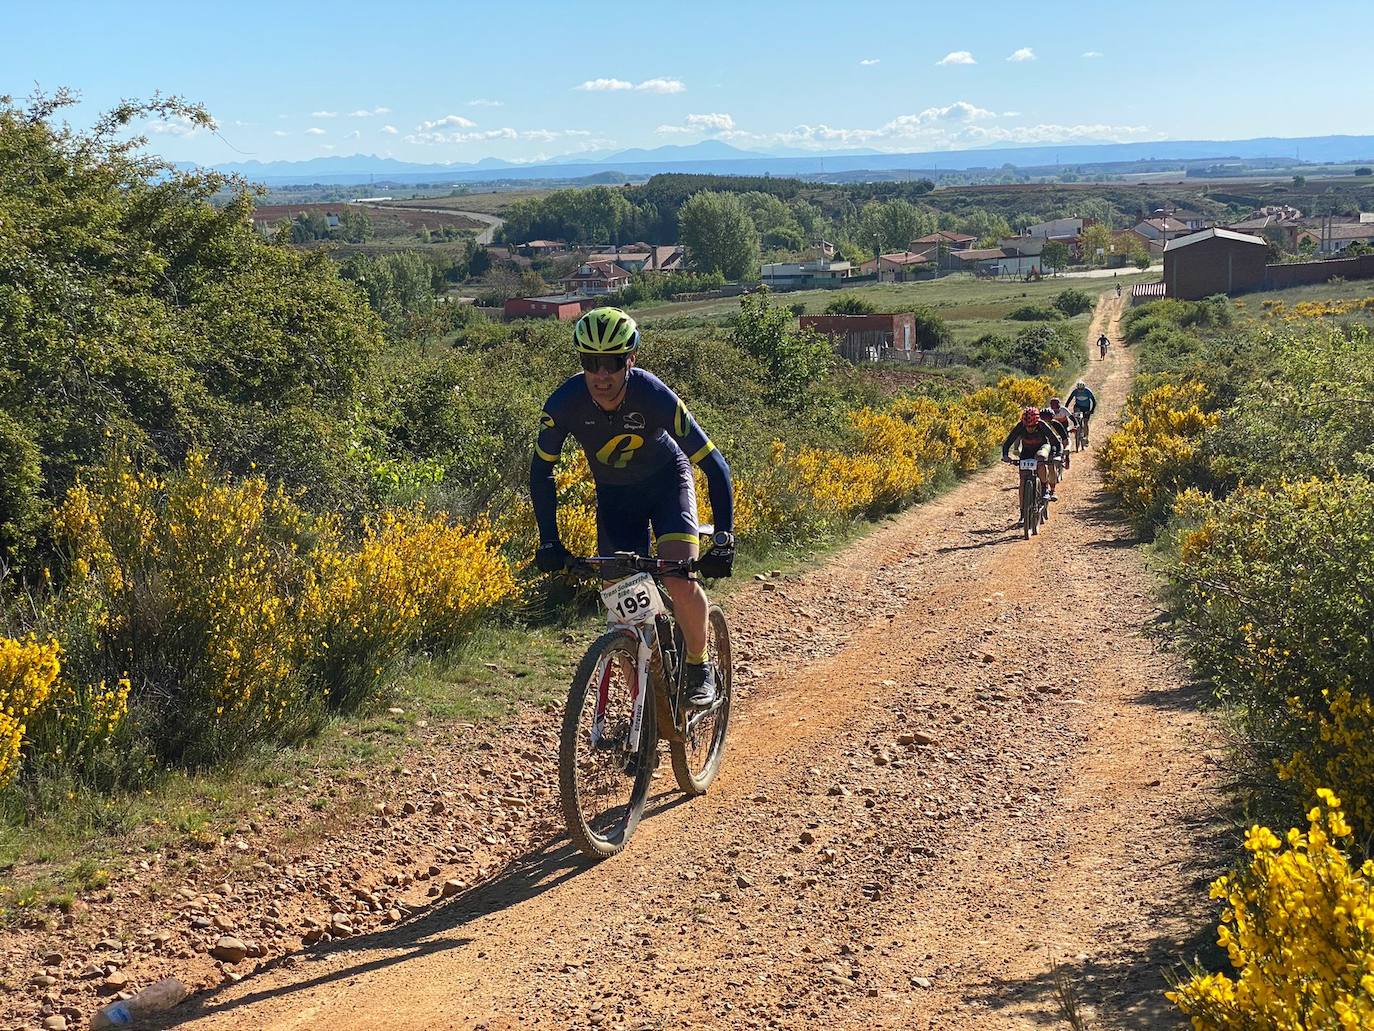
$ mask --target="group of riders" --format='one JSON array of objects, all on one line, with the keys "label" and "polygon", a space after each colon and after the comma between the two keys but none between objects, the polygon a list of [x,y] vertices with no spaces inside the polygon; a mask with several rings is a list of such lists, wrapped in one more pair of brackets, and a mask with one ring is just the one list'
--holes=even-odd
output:
[{"label": "group of riders", "polygon": [[[544,406],[530,470],[530,489],[541,542],[534,559],[539,570],[551,573],[568,569],[573,558],[560,540],[554,469],[567,436],[573,436],[585,451],[596,487],[597,545],[602,556],[624,551],[648,556],[653,535],[660,559],[695,559],[698,574],[713,578],[731,575],[734,560],[733,487],[729,467],[680,398],[658,378],[635,365],[641,335],[633,318],[619,308],[601,307],[584,313],[574,326],[573,341],[583,369],[556,389]],[[1060,464],[1067,469],[1072,435],[1079,432],[1086,447],[1089,421],[1097,402],[1092,391],[1080,380],[1065,403],[1053,397],[1044,409],[1027,408],[1002,445],[1003,459],[1010,461],[1010,449],[1019,443],[1021,455],[1040,458],[1039,475],[1048,499],[1055,500]],[[663,578],[685,644],[686,702],[693,707],[711,707],[717,695],[713,669],[707,658],[709,601],[695,574]],[[707,551],[701,555],[693,467],[702,469],[716,525]]]},{"label": "group of riders", "polygon": [[[1038,460],[1037,475],[1042,485],[1044,501],[1051,502],[1058,500],[1056,489],[1064,471],[1069,468],[1074,443],[1081,449],[1089,447],[1089,424],[1097,403],[1095,395],[1083,381],[1079,380],[1068,396],[1067,403],[1053,396],[1043,408],[1031,406],[1024,409],[1020,419],[1008,434],[1002,445],[1002,461],[1015,465],[1019,459],[1033,457]],[[1018,447],[1018,459],[1011,458],[1012,447]]]}]

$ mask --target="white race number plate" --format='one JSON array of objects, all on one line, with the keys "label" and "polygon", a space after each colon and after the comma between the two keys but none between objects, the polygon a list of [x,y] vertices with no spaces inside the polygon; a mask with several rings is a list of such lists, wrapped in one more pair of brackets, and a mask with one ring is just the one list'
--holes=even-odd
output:
[{"label": "white race number plate", "polygon": [[612,585],[602,590],[601,595],[612,622],[625,625],[634,625],[649,622],[664,611],[661,595],[650,573],[640,573]]},{"label": "white race number plate", "polygon": [[1035,470],[1038,464],[1038,460],[1033,458],[1029,459],[1021,459],[1019,463],[1019,468],[1023,470]]}]

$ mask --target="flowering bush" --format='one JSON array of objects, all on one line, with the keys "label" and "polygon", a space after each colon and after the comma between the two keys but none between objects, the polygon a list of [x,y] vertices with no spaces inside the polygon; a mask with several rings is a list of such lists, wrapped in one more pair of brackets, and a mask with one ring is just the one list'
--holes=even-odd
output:
[{"label": "flowering bush", "polygon": [[1374,1026],[1374,860],[1355,868],[1340,845],[1350,848],[1352,831],[1343,814],[1340,799],[1327,789],[1318,790],[1320,804],[1309,811],[1307,833],[1292,828],[1283,842],[1266,827],[1252,826],[1244,845],[1250,856],[1246,869],[1215,881],[1210,895],[1225,905],[1217,940],[1226,950],[1236,976],[1199,970],[1167,996],[1190,1018],[1195,1031],[1249,1031],[1253,1029],[1343,1028],[1353,1030]]},{"label": "flowering bush", "polygon": [[1107,439],[1101,458],[1106,486],[1119,497],[1124,508],[1136,520],[1145,524],[1162,522],[1175,496],[1201,477],[1200,445],[1204,433],[1220,421],[1216,414],[1203,411],[1207,398],[1205,387],[1196,381],[1179,384],[1166,383],[1131,401],[1122,427]]},{"label": "flowering bush", "polygon": [[1374,482],[1360,475],[1241,487],[1221,501],[1190,492],[1178,502],[1177,557],[1170,570],[1181,633],[1193,659],[1224,696],[1237,703],[1238,717],[1259,768],[1277,766],[1286,777],[1311,791],[1324,783],[1339,783],[1351,801],[1350,814],[1363,836],[1374,831],[1374,750],[1371,746],[1374,650],[1368,631],[1374,617],[1370,600],[1374,574]]},{"label": "flowering bush", "polygon": [[0,788],[8,784],[18,775],[21,747],[25,739],[28,722],[41,712],[60,671],[57,642],[51,641],[41,643],[31,637],[22,641],[0,636]]},{"label": "flowering bush", "polygon": [[256,741],[297,735],[312,726],[327,705],[354,704],[377,691],[394,660],[415,646],[451,647],[477,617],[515,592],[512,574],[487,528],[466,529],[421,509],[383,514],[353,547],[345,542],[335,519],[309,516],[288,495],[255,476],[235,482],[216,475],[202,456],[192,455],[183,473],[164,479],[115,461],[92,480],[72,488],[54,518],[67,563],[67,583],[52,608],[68,657],[69,675],[51,724],[36,741],[47,753],[75,758],[85,744],[111,736],[131,706],[161,759],[194,764],[237,755]]}]

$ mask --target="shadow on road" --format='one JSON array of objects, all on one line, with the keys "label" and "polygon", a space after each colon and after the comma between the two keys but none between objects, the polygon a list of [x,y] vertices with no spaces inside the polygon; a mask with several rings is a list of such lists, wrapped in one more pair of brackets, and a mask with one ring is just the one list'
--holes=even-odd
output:
[{"label": "shadow on road", "polygon": [[[1031,1003],[1035,1013],[1016,1012],[1017,1018],[1028,1016],[1047,1027],[1066,1027],[1051,961],[1058,964],[1059,978],[1077,999],[1079,1012],[1088,1027],[1108,1026],[1136,1031],[1156,1031],[1163,1028],[1187,1028],[1187,1020],[1164,995],[1175,980],[1186,978],[1186,965],[1197,960],[1210,969],[1227,968],[1226,954],[1217,945],[1213,919],[1203,919],[1192,933],[1180,938],[1162,934],[1135,948],[1125,948],[1100,956],[1046,956],[1043,972],[1028,978],[995,978],[965,999],[968,1003],[991,1013]],[[1175,917],[1175,913],[1160,911],[1151,915],[1160,919]],[[1213,856],[1225,856],[1226,845],[1219,845]],[[1210,874],[1200,890],[1205,898],[1205,884],[1210,882]]]},{"label": "shadow on road", "polygon": [[[336,940],[271,960],[242,982],[226,983],[194,996],[161,1019],[145,1024],[151,1028],[171,1028],[203,1017],[343,981],[432,954],[453,950],[473,943],[477,939],[454,933],[476,920],[526,902],[591,869],[596,863],[579,853],[564,835],[549,839],[509,864],[501,873],[442,904],[427,909],[402,922],[371,933]],[[645,821],[687,802],[687,797],[676,791],[663,791],[646,802]],[[239,985],[262,978],[283,967],[295,969],[290,982],[239,994]],[[313,977],[308,966],[351,953],[371,953],[368,959],[345,965],[332,965]]]}]

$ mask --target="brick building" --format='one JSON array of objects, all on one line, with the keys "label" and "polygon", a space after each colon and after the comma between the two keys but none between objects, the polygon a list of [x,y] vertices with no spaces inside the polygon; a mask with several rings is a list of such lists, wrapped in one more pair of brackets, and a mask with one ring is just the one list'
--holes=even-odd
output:
[{"label": "brick building", "polygon": [[563,321],[572,321],[578,319],[588,305],[589,298],[575,294],[527,298],[511,298],[506,300],[503,307],[504,319],[509,320],[527,318],[551,318]]},{"label": "brick building", "polygon": [[874,361],[883,356],[883,351],[889,349],[901,352],[911,352],[918,349],[915,314],[911,313],[893,313],[893,314],[801,316],[800,320],[801,328],[813,330],[828,337],[841,355],[851,361]]},{"label": "brick building", "polygon": [[1262,288],[1265,282],[1268,249],[1265,239],[1224,229],[1213,228],[1172,240],[1164,247],[1164,283],[1168,297],[1195,301],[1214,294],[1232,294]]}]

